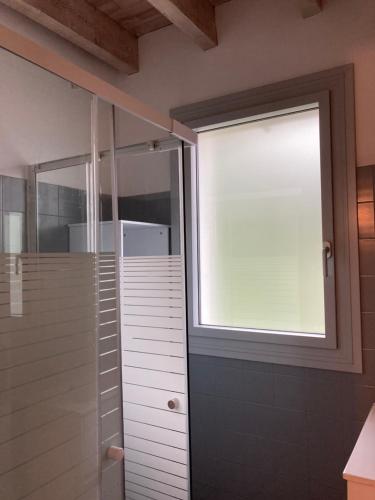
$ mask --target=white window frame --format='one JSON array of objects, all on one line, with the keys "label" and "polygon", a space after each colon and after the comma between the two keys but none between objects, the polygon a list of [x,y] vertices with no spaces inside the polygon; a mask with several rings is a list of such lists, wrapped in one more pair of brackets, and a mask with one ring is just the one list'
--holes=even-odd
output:
[{"label": "white window frame", "polygon": [[334,258],[329,261],[331,279],[325,285],[326,336],[322,336],[226,327],[207,326],[199,323],[199,251],[197,197],[197,170],[200,161],[196,148],[190,149],[191,156],[185,155],[185,180],[187,205],[188,307],[189,349],[191,353],[353,372],[362,372],[359,285],[358,242],[355,167],[353,65],[343,67],[269,86],[184,107],[173,111],[173,116],[196,130],[215,128],[218,124],[239,121],[264,114],[277,114],[289,108],[319,104],[321,140],[322,186],[323,200],[331,198],[328,190],[332,191],[332,204],[323,204],[323,238],[333,242]]}]

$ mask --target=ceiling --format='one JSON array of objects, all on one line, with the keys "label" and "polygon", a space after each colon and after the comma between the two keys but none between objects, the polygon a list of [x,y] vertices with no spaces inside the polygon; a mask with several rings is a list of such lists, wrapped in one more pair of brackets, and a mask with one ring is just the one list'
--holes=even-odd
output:
[{"label": "ceiling", "polygon": [[[232,0],[0,0],[3,3],[66,39],[110,65],[127,74],[139,72],[138,37],[173,24],[203,50],[212,49],[220,43],[216,26],[216,6]],[[317,14],[322,10],[323,0],[292,0],[299,3],[302,16],[307,17]]]},{"label": "ceiling", "polygon": [[[165,27],[173,23],[155,8],[146,0],[88,0],[86,1],[97,9],[110,17],[129,32],[137,37]],[[230,1],[228,0],[208,0],[214,6]]]}]

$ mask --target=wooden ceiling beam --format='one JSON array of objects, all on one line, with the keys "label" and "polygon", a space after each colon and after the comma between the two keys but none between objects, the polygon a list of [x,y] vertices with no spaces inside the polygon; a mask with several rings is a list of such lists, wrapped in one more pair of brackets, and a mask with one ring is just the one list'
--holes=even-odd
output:
[{"label": "wooden ceiling beam", "polygon": [[124,71],[129,74],[137,72],[139,67],[138,56],[138,44],[137,39],[109,17],[96,9],[84,0],[1,0],[1,2],[54,32],[119,70]]},{"label": "wooden ceiling beam", "polygon": [[321,12],[322,10],[322,0],[300,0],[301,9],[302,15],[305,18],[311,17]]},{"label": "wooden ceiling beam", "polygon": [[187,35],[191,37],[200,47],[206,50],[217,46],[217,34],[215,18],[215,7],[211,4],[209,0],[148,0],[148,2],[176,26]]}]

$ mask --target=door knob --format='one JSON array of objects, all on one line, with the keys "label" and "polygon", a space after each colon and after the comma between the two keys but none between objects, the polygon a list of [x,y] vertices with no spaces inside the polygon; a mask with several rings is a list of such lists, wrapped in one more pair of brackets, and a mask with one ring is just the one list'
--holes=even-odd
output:
[{"label": "door knob", "polygon": [[174,398],[168,401],[168,408],[171,409],[177,409],[179,405],[179,400],[176,398]]},{"label": "door knob", "polygon": [[107,449],[107,458],[108,458],[117,462],[121,462],[124,458],[124,452],[123,448],[114,446],[112,446]]}]

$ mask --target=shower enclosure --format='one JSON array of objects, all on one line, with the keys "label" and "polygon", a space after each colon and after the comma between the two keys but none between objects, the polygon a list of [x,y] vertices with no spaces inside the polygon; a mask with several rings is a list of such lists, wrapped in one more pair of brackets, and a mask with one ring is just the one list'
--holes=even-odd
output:
[{"label": "shower enclosure", "polygon": [[[1,250],[0,309],[0,497],[9,500],[93,500],[190,499],[184,241],[183,150],[188,144],[170,133],[174,126],[161,128],[150,124],[106,100],[2,48],[0,52],[0,96],[2,111],[0,119]],[[8,48],[10,33],[0,30],[1,45]],[[126,96],[123,100],[131,109],[134,103]]]}]

